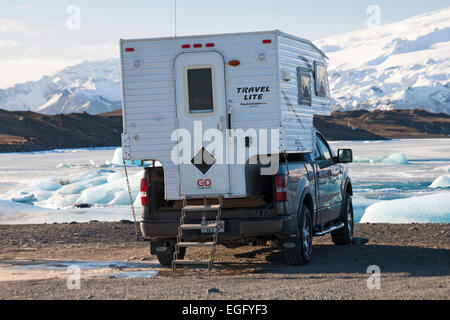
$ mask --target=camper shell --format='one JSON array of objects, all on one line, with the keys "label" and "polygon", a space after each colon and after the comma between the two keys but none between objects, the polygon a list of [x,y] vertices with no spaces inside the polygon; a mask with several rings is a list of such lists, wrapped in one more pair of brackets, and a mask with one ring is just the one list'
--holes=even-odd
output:
[{"label": "camper shell", "polygon": [[[326,55],[309,41],[276,31],[150,39],[120,40],[123,98],[123,128],[122,143],[124,159],[146,161],[151,165],[145,168],[140,188],[142,209],[141,231],[145,239],[150,240],[150,250],[163,265],[175,267],[180,264],[207,264],[211,269],[217,244],[231,247],[273,240],[285,249],[289,264],[305,264],[311,259],[312,237],[330,233],[335,244],[351,244],[353,237],[353,209],[351,201],[352,189],[350,179],[343,163],[351,162],[352,154],[350,149],[338,150],[336,157],[323,136],[313,128],[313,115],[330,115],[331,104],[326,71]],[[211,249],[209,261],[183,260],[187,247],[206,247]]]},{"label": "camper shell", "polygon": [[[275,149],[280,154],[312,153],[315,145],[313,115],[330,115],[331,103],[326,72],[327,56],[309,41],[275,30],[276,31],[124,40],[120,41],[123,106],[123,130],[122,141],[124,160],[155,160],[162,167],[164,182],[164,200],[180,200],[187,196],[196,197],[205,197],[221,195],[225,198],[243,198],[259,192],[252,182],[254,167],[248,165],[250,155],[246,156],[245,163],[216,165],[205,173],[189,164],[178,164],[173,161],[173,152],[177,147],[177,141],[173,139],[176,129],[184,128],[193,133],[193,124],[197,119],[203,123],[203,132],[209,128],[217,128],[225,133],[226,129],[259,130],[278,130],[279,136],[276,140],[267,138],[267,149],[255,151],[259,154],[268,154]],[[210,109],[195,105],[195,99],[188,95],[195,95],[196,91],[212,100]],[[204,93],[200,81],[200,88],[192,88],[189,76],[196,77],[213,89]],[[245,137],[245,147],[249,149],[256,143],[251,137]],[[210,188],[199,188],[198,180],[212,182]],[[226,137],[223,144],[229,147],[237,142]],[[194,145],[193,156],[205,146],[201,146],[196,151]]]}]

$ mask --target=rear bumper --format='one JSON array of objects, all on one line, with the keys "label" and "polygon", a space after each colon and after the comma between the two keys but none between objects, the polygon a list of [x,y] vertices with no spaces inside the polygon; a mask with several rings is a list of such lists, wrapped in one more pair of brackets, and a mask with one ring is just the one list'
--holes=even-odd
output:
[{"label": "rear bumper", "polygon": [[[268,236],[282,236],[286,234],[288,229],[287,225],[290,217],[277,217],[279,218],[263,219],[224,219],[225,225],[225,232],[219,234],[219,240],[236,240],[253,237]],[[162,222],[164,221],[142,221],[140,225],[142,233],[145,239],[175,238],[177,236],[179,223],[172,221]],[[198,231],[193,231],[189,232],[185,231],[186,238],[193,239],[211,238],[211,234],[203,234]]]}]

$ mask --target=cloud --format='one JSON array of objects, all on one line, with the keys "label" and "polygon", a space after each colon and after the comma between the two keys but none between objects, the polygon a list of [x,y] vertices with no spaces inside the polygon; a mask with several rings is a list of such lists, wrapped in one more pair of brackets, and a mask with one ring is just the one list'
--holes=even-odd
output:
[{"label": "cloud", "polygon": [[113,57],[118,57],[119,55],[119,44],[113,44],[107,43],[109,44],[88,45],[84,45],[80,48],[87,53],[91,54],[95,54],[95,58],[98,59],[103,59]]},{"label": "cloud", "polygon": [[29,11],[33,11],[34,9],[33,7],[24,5],[16,5],[18,6],[13,6],[9,8],[15,10]]},{"label": "cloud", "polygon": [[20,31],[25,29],[23,22],[19,21],[20,20],[8,19],[0,19],[0,32]]},{"label": "cloud", "polygon": [[21,43],[17,41],[7,40],[0,40],[0,48],[11,47],[15,47],[20,45]]}]

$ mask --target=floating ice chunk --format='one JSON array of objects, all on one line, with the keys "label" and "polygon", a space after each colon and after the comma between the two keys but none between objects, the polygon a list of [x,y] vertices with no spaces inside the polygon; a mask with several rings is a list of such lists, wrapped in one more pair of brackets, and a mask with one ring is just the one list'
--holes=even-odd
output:
[{"label": "floating ice chunk", "polygon": [[77,199],[79,198],[79,194],[70,194],[64,195],[59,193],[55,193],[55,194],[45,201],[36,203],[39,205],[48,208],[52,208],[57,209],[67,207],[72,207]]},{"label": "floating ice chunk", "polygon": [[[440,176],[436,179],[433,182],[429,187],[430,188],[449,188],[450,186],[450,175],[443,175],[441,176]],[[450,203],[449,204],[450,206]]]},{"label": "floating ice chunk", "polygon": [[353,196],[352,199],[353,208],[354,222],[356,223],[360,222],[361,218],[362,218],[367,207],[380,200],[378,200],[368,199],[364,197],[360,196]]},{"label": "floating ice chunk", "polygon": [[112,164],[122,166],[123,164],[123,157],[122,148],[117,148],[114,153],[114,155],[111,161]]},{"label": "floating ice chunk", "polygon": [[[86,203],[90,204],[117,205],[125,205],[129,204],[128,190],[125,178],[119,178],[107,183],[83,190],[80,196],[76,201],[76,204]],[[142,176],[142,172],[129,177],[130,185],[131,190],[133,198],[138,194],[140,185],[140,180]]]},{"label": "floating ice chunk", "polygon": [[395,164],[407,164],[408,162],[407,158],[406,157],[403,153],[395,153],[390,155],[381,161],[384,163]]},{"label": "floating ice chunk", "polygon": [[439,171],[446,172],[450,173],[450,165],[448,166],[443,166],[437,167],[431,170],[434,171]]},{"label": "floating ice chunk", "polygon": [[450,223],[450,192],[429,195],[377,202],[367,208],[360,222],[363,223],[367,222],[374,223]]},{"label": "floating ice chunk", "polygon": [[47,191],[54,191],[59,189],[60,187],[61,189],[61,184],[58,182],[51,180],[43,180],[31,186],[31,187],[35,189]]},{"label": "floating ice chunk", "polygon": [[25,193],[13,198],[12,196],[11,201],[15,202],[26,203],[30,203],[37,200],[36,199],[34,195],[35,194],[31,194]]},{"label": "floating ice chunk", "polygon": [[57,192],[62,195],[73,194],[80,194],[83,190],[103,184],[107,182],[107,178],[103,176],[99,176],[99,177],[88,178],[88,179],[69,184],[65,185],[58,190]]},{"label": "floating ice chunk", "polygon": [[374,157],[369,157],[367,158],[355,156],[354,161],[356,163],[374,163],[393,164],[397,164],[401,165],[409,163],[406,157],[403,153],[392,153],[394,154],[386,155],[382,155]]},{"label": "floating ice chunk", "polygon": [[124,174],[116,172],[109,174],[107,178],[107,182],[110,183],[116,180],[120,179],[124,177]]},{"label": "floating ice chunk", "polygon": [[33,192],[34,196],[36,200],[36,202],[43,201],[49,199],[53,194],[53,192],[51,191],[35,190],[37,191]]}]

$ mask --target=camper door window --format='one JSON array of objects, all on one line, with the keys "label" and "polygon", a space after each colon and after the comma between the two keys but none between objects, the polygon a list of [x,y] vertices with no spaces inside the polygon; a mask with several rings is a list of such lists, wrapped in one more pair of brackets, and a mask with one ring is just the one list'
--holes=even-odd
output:
[{"label": "camper door window", "polygon": [[327,79],[326,68],[324,64],[316,62],[315,65],[315,86],[316,96],[323,97],[327,97]]},{"label": "camper door window", "polygon": [[311,74],[309,70],[301,68],[297,68],[297,72],[298,92],[299,102],[297,102],[301,105],[311,105]]},{"label": "camper door window", "polygon": [[214,72],[212,66],[198,66],[196,67],[188,67],[186,70],[187,90],[188,98],[188,107],[189,113],[210,113],[214,111],[214,90],[213,86]]}]

